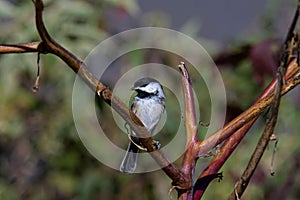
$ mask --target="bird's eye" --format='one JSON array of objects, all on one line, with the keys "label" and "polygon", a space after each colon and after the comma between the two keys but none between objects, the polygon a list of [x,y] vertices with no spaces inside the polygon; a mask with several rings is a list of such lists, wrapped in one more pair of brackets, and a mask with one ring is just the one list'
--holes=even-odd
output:
[{"label": "bird's eye", "polygon": [[153,94],[143,91],[139,90],[137,96],[140,98],[146,98],[152,95]]}]

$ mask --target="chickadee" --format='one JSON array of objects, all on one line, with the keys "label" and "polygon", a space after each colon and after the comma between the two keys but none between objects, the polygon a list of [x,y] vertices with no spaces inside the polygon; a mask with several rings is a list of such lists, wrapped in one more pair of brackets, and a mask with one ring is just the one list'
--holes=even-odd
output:
[{"label": "chickadee", "polygon": [[[165,96],[161,84],[157,80],[148,77],[144,77],[136,81],[132,90],[136,90],[137,94],[134,98],[133,102],[131,106],[131,109],[140,120],[141,120],[145,127],[152,136],[155,128],[157,125],[164,111],[165,107]],[[136,168],[139,149],[134,143],[130,142],[128,146],[127,151],[120,166],[120,171],[124,173],[133,173]],[[131,135],[136,137],[136,135],[131,129]]]}]

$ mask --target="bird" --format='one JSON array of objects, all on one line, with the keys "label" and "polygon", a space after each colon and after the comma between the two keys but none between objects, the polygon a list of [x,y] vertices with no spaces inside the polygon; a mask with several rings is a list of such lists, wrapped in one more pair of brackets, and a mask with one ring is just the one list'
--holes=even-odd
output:
[{"label": "bird", "polygon": [[[131,89],[137,92],[136,96],[134,96],[133,101],[131,106],[131,110],[141,121],[152,137],[156,127],[159,122],[161,117],[165,110],[165,104],[166,98],[162,86],[156,79],[148,77],[143,77],[135,82],[134,85]],[[134,173],[137,165],[137,159],[139,151],[139,147],[135,144],[139,144],[137,137],[132,137],[133,142],[131,141],[128,146],[126,153],[121,163],[120,168],[121,173],[127,173],[129,174]],[[135,131],[130,130],[132,136],[136,136]]]}]

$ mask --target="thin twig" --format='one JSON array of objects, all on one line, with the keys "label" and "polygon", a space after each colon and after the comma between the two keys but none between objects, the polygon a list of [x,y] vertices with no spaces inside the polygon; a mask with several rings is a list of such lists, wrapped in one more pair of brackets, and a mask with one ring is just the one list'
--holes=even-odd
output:
[{"label": "thin twig", "polygon": [[264,152],[269,142],[270,136],[273,134],[276,123],[277,122],[278,110],[280,102],[280,91],[282,90],[278,90],[282,87],[282,77],[279,72],[277,76],[278,79],[276,88],[275,93],[275,97],[273,98],[273,102],[272,106],[271,111],[272,112],[271,117],[267,122],[266,126],[253,154],[252,155],[246,168],[238,182],[234,190],[231,194],[229,198],[230,200],[234,200],[237,196],[241,197],[247,187],[252,176],[259,163]]},{"label": "thin twig", "polygon": [[277,150],[278,139],[276,138],[271,139],[269,140],[273,140],[275,141],[274,144],[274,148],[272,154],[271,162],[270,167],[270,175],[273,176],[275,175],[274,163],[276,150]]},{"label": "thin twig", "polygon": [[3,54],[20,53],[27,53],[38,52],[38,47],[40,44],[40,42],[33,42],[31,43],[10,44],[0,44],[0,53]]},{"label": "thin twig", "polygon": [[32,89],[34,93],[38,92],[39,88],[40,74],[40,53],[38,53],[37,56],[37,72],[36,79],[34,85]]},{"label": "thin twig", "polygon": [[241,197],[248,185],[265,151],[270,140],[271,135],[274,133],[275,126],[276,126],[281,98],[281,92],[283,87],[283,83],[287,83],[284,78],[288,64],[292,56],[294,45],[294,36],[293,32],[295,29],[296,23],[298,19],[298,7],[296,11],[295,17],[289,30],[286,39],[284,46],[282,50],[281,61],[276,74],[277,78],[277,82],[276,87],[274,93],[274,97],[272,101],[272,105],[270,111],[270,117],[267,121],[264,131],[249,161],[247,166],[239,180],[234,190],[231,194],[229,198],[231,200],[235,200],[237,196]]}]

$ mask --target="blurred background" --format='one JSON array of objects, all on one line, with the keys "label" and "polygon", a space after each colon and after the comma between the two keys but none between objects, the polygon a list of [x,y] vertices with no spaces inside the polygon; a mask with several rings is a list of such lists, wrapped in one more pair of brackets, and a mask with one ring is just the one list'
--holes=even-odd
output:
[{"label": "blurred background", "polygon": [[[42,55],[41,63],[42,67],[40,89],[38,93],[33,93],[32,89],[36,76],[36,54],[10,54],[0,56],[0,199],[152,199],[168,199],[171,181],[163,172],[159,171],[143,174],[125,175],[104,165],[89,154],[77,135],[72,115],[72,92],[75,75],[62,61],[52,55]],[[219,68],[225,84],[227,96],[227,110],[226,121],[230,120],[249,107],[274,76],[279,56],[279,52],[296,8],[297,0],[265,0],[245,1],[230,0],[219,2],[194,0],[179,2],[169,0],[161,1],[154,0],[150,1],[92,0],[45,0],[44,18],[48,30],[52,37],[80,58],[85,58],[98,43],[115,34],[129,29],[146,26],[156,26],[174,29],[190,36],[204,46]],[[279,142],[275,160],[275,177],[269,176],[273,142],[268,148],[245,194],[243,199],[287,199],[291,200],[300,198],[300,182],[299,167],[300,163],[299,108],[300,95],[298,87],[282,99],[276,132]],[[5,44],[40,41],[35,26],[33,2],[26,0],[0,0],[0,42]],[[261,117],[222,169],[224,178],[221,182],[214,181],[208,188],[203,199],[226,199],[232,190],[236,181],[244,169],[263,129],[265,117]],[[121,75],[124,71],[121,66],[134,66],[151,61],[176,66],[179,60],[178,56],[159,51],[136,51],[117,61],[114,74]],[[167,137],[172,138],[173,126],[180,117],[180,112],[173,103],[169,103],[167,108],[176,114],[168,115],[170,123],[165,124],[163,131],[169,133]],[[211,113],[207,107],[209,98],[197,94],[200,104],[201,118],[205,123]],[[111,87],[115,84],[114,77],[106,76],[104,82]],[[105,114],[109,108],[99,101],[99,114]],[[203,169],[210,158],[198,160],[199,169]],[[119,139],[117,126],[110,138],[114,141]],[[113,123],[111,117],[106,117],[104,123]],[[201,91],[199,84],[194,84],[196,91]],[[181,164],[180,158],[175,164]],[[195,83],[199,80],[193,79]]]}]

